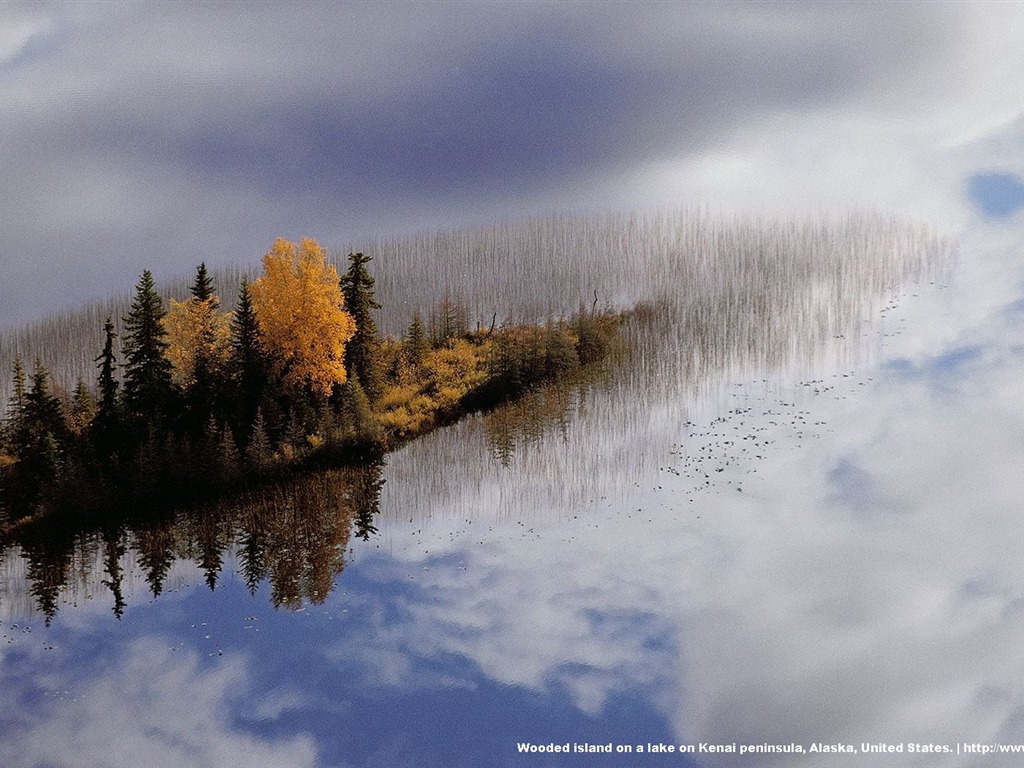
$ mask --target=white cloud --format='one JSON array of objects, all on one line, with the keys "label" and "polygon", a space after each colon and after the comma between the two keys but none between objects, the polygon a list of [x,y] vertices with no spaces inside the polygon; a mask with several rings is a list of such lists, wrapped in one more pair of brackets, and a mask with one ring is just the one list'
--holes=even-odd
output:
[{"label": "white cloud", "polygon": [[279,741],[270,741],[242,731],[232,723],[232,711],[247,695],[245,666],[228,660],[213,668],[202,668],[195,654],[184,650],[174,651],[154,638],[134,643],[115,667],[100,671],[99,677],[60,683],[67,690],[41,707],[52,708],[55,717],[37,721],[35,714],[17,713],[18,704],[12,700],[6,705],[7,713],[20,719],[18,730],[6,730],[0,749],[0,759],[6,766],[67,766],[88,765],[106,768],[145,765],[157,768],[191,765],[237,766],[270,765],[286,768],[316,765],[316,750],[310,738],[302,735]]},{"label": "white cloud", "polygon": [[[539,691],[565,684],[581,711],[598,713],[616,691],[651,689],[655,704],[673,720],[680,741],[756,742],[1017,740],[1024,695],[1017,639],[1024,630],[1024,591],[1015,536],[1024,488],[1014,480],[1024,459],[1024,421],[1020,414],[1024,375],[1019,343],[1024,314],[1006,307],[1021,296],[1023,238],[1009,228],[975,225],[968,246],[968,271],[948,287],[910,286],[901,307],[875,319],[870,333],[886,332],[869,365],[817,396],[805,388],[756,384],[727,389],[708,409],[709,418],[741,403],[755,409],[750,426],[769,424],[758,412],[772,408],[787,420],[806,410],[803,439],[781,425],[763,434],[777,441],[759,463],[745,457],[726,471],[711,492],[692,493],[694,480],[658,472],[644,454],[681,438],[677,424],[698,405],[680,396],[664,416],[622,434],[619,420],[587,426],[592,433],[537,449],[542,464],[565,452],[607,451],[607,431],[632,446],[641,474],[625,502],[567,507],[580,519],[570,519],[558,490],[539,491],[530,460],[505,470],[506,484],[530,486],[542,501],[510,519],[492,505],[474,507],[477,490],[463,483],[469,503],[446,497],[434,514],[426,503],[412,520],[389,519],[382,544],[395,558],[367,569],[378,583],[412,580],[429,599],[404,601],[402,615],[383,635],[389,663],[454,654],[469,660],[490,679]],[[459,466],[464,454],[483,453],[482,436],[463,430],[457,450],[440,438],[428,440],[437,460]],[[858,468],[857,500],[837,492],[835,469],[844,461]],[[569,471],[558,487],[586,484],[586,476]],[[684,441],[690,456],[719,437]],[[380,685],[402,688],[410,678],[371,678]],[[392,468],[422,494],[427,484]],[[906,757],[902,764],[930,765],[929,757]],[[600,617],[623,617],[620,633]],[[743,494],[723,485],[725,480],[742,480]],[[606,417],[618,410],[593,403]],[[576,681],[566,669],[583,669]]]},{"label": "white cloud", "polygon": [[[315,235],[332,244],[365,233],[442,226],[555,207],[632,207],[669,202],[705,202],[717,207],[843,208],[872,206],[946,219],[956,212],[955,168],[942,152],[991,135],[1019,114],[1021,58],[1011,39],[1019,11],[1013,6],[858,5],[666,6],[491,5],[247,7],[190,5],[117,7],[85,4],[50,7],[47,19],[25,17],[11,28],[4,49],[12,57],[46,26],[53,48],[0,77],[0,96],[7,106],[0,124],[6,138],[3,207],[14,214],[2,252],[9,287],[0,298],[7,321],[85,298],[159,264],[186,273],[201,249],[212,263],[255,259],[269,240],[262,229]],[[40,279],[39,265],[48,273],[67,271],[65,287]]]},{"label": "white cloud", "polygon": [[881,75],[847,97],[750,116],[707,150],[660,160],[631,184],[630,193],[698,201],[731,210],[805,211],[809,209],[844,210],[869,207],[928,220],[952,232],[964,226],[970,215],[963,198],[964,179],[980,167],[1018,161],[995,145],[1009,140],[1019,146],[1024,84],[1024,57],[1012,32],[1024,23],[1024,11],[1016,4],[977,4],[960,6],[927,6],[925,17],[941,23],[945,33],[933,36],[923,27],[920,39],[903,41],[912,49],[917,43],[930,49],[924,60],[907,59],[905,67],[893,52]]}]

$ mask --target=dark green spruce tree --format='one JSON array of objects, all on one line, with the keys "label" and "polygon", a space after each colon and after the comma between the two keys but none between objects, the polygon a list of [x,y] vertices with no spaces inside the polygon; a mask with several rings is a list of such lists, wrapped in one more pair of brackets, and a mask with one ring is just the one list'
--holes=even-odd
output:
[{"label": "dark green spruce tree", "polygon": [[230,332],[231,358],[230,362],[232,379],[236,396],[236,434],[241,445],[247,446],[252,435],[255,422],[266,390],[268,367],[261,340],[261,334],[252,302],[248,281],[243,279],[240,287],[237,306],[232,318]]},{"label": "dark green spruce tree", "polygon": [[98,382],[99,398],[94,416],[88,430],[88,441],[95,451],[102,468],[107,469],[112,455],[116,454],[122,437],[122,423],[120,402],[118,396],[119,383],[116,377],[117,362],[114,351],[114,340],[116,336],[111,318],[108,317],[104,325],[105,342],[101,354],[95,359],[99,372]]},{"label": "dark green spruce tree", "polygon": [[162,299],[156,291],[151,273],[146,269],[136,287],[136,294],[128,314],[124,319],[124,337],[123,341],[124,371],[123,398],[126,412],[137,437],[154,428],[159,430],[167,425],[173,410],[174,392],[171,377],[172,365],[165,355],[168,345],[162,321],[166,313]]},{"label": "dark green spruce tree", "polygon": [[[204,430],[214,412],[218,410],[216,401],[223,390],[218,367],[209,352],[214,346],[215,331],[212,321],[201,328],[194,363],[193,381],[186,394],[187,427],[190,434],[195,438]],[[199,303],[210,303],[211,316],[219,307],[219,300],[214,292],[212,280],[207,271],[205,263],[201,263],[197,269],[196,279],[190,288],[191,301]]]},{"label": "dark green spruce tree", "polygon": [[426,335],[420,314],[418,310],[414,315],[406,334],[404,341],[404,350],[407,364],[414,370],[419,371],[430,348],[430,343]]},{"label": "dark green spruce tree", "polygon": [[196,278],[190,289],[191,296],[198,301],[207,301],[213,299],[215,303],[214,307],[215,309],[219,307],[214,291],[212,279],[209,275],[204,261],[197,268]]},{"label": "dark green spruce tree", "polygon": [[63,479],[62,474],[71,435],[60,399],[51,392],[48,371],[37,361],[28,390],[24,393],[24,403],[18,440],[13,454],[17,460],[16,470],[18,477],[17,485],[25,496],[23,500],[31,502],[39,498],[44,489],[51,489]]},{"label": "dark green spruce tree", "polygon": [[24,427],[25,399],[27,391],[26,373],[20,358],[16,358],[13,364],[12,371],[13,383],[11,396],[7,406],[3,428],[1,432],[3,447],[12,457],[17,449],[18,444],[24,440]]},{"label": "dark green spruce tree", "polygon": [[354,373],[371,402],[376,402],[382,391],[382,380],[379,349],[380,342],[373,312],[382,306],[375,300],[375,279],[369,272],[366,265],[373,258],[360,253],[349,253],[349,269],[340,279],[341,290],[345,300],[346,309],[355,320],[356,330],[345,349],[345,366],[350,375]]},{"label": "dark green spruce tree", "polygon": [[71,399],[70,425],[77,438],[83,435],[95,414],[95,402],[83,378],[78,377]]}]

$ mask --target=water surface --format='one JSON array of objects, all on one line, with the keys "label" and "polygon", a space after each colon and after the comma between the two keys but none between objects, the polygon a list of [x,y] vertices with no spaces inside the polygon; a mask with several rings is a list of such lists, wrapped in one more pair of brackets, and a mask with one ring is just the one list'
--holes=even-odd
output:
[{"label": "water surface", "polygon": [[[389,456],[383,466],[326,473],[223,505],[120,529],[23,541],[3,554],[0,585],[0,763],[7,765],[136,765],[415,766],[836,764],[831,756],[638,754],[639,745],[886,743],[949,745],[951,756],[911,753],[852,758],[863,764],[1001,765],[1000,759],[955,753],[964,742],[1022,742],[1024,591],[1018,516],[1024,491],[1015,479],[1024,451],[1021,281],[1011,241],[966,240],[958,272],[913,265],[876,285],[855,270],[751,297],[736,314],[727,291],[684,303],[657,302],[629,327],[622,357],[584,380],[439,431]],[[631,754],[519,754],[518,742],[629,745]],[[875,276],[879,262],[860,261]]]}]

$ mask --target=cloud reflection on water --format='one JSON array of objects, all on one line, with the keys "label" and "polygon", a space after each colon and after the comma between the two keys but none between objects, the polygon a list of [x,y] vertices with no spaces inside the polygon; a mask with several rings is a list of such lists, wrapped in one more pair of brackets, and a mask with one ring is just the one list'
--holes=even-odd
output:
[{"label": "cloud reflection on water", "polygon": [[[492,457],[463,465],[466,456],[488,457],[489,436],[483,419],[432,436],[391,458],[380,537],[355,546],[339,585],[308,620],[276,614],[277,642],[245,648],[250,689],[267,696],[286,679],[323,697],[287,702],[283,733],[293,740],[308,726],[319,749],[359,764],[420,758],[422,764],[450,764],[452,744],[430,739],[425,721],[450,730],[473,758],[498,765],[515,735],[531,726],[546,737],[572,739],[613,729],[642,741],[648,730],[679,741],[768,742],[1019,740],[1023,670],[1018,651],[1024,590],[1016,568],[1022,549],[1012,538],[1023,493],[1013,482],[1024,452],[1020,408],[1024,365],[1016,341],[1024,328],[1014,245],[999,233],[967,250],[971,274],[947,288],[922,285],[865,331],[882,336],[859,370],[816,363],[814,386],[803,386],[787,367],[768,381],[726,379],[699,398],[668,384],[649,401],[620,396],[637,383],[594,389],[568,422],[529,440],[503,464]],[[588,484],[588,473],[605,463],[612,482]],[[373,723],[374,706],[397,716],[390,724]],[[301,664],[280,654],[290,645],[302,649]],[[196,591],[190,611],[212,611]],[[498,719],[487,731],[477,716],[484,711]],[[332,733],[329,722],[342,722],[352,733]],[[64,713],[35,731],[61,727]]]},{"label": "cloud reflection on water", "polygon": [[173,650],[156,636],[138,640],[121,649],[121,658],[105,665],[106,653],[80,664],[69,677],[50,667],[50,658],[3,658],[4,677],[21,678],[22,686],[4,686],[0,762],[7,766],[117,766],[144,765],[158,768],[188,765],[213,765],[226,768],[260,765],[300,768],[316,765],[316,747],[309,737],[300,733],[273,742],[238,728],[232,718],[242,699],[250,694],[246,666],[237,660],[203,666],[194,650]]},{"label": "cloud reflection on water", "polygon": [[[455,573],[414,625],[438,648],[478,660],[493,674],[533,687],[555,676],[566,662],[601,659],[603,651],[630,647],[620,638],[606,644],[597,631],[578,636],[587,612],[643,608],[677,630],[671,650],[652,656],[632,651],[628,660],[612,662],[622,678],[612,683],[597,664],[577,699],[579,707],[594,707],[618,685],[649,685],[652,663],[664,674],[666,656],[675,658],[679,677],[665,688],[678,697],[674,715],[679,740],[734,742],[891,741],[1020,741],[1023,688],[1018,643],[1024,617],[1019,564],[1024,547],[1013,539],[1024,491],[1013,479],[1024,462],[1024,425],[1021,418],[1024,366],[1018,341],[1024,328],[1016,303],[998,299],[1006,291],[973,278],[946,291],[925,287],[885,322],[903,329],[886,340],[875,370],[862,370],[841,389],[816,397],[797,387],[786,397],[817,429],[779,440],[738,495],[733,487],[718,486],[691,505],[693,479],[666,474],[618,504],[589,506],[578,522],[566,522],[556,508],[527,535],[513,521],[487,517],[493,528],[482,549],[460,531],[452,545],[449,521],[427,515],[385,531],[396,569],[415,567],[449,555],[473,559],[470,572],[487,576],[469,588]],[[995,232],[987,250],[981,242],[971,256],[975,275],[1002,274],[1000,286],[1020,284],[1020,269],[1004,260],[1019,249],[996,247],[1005,235]],[[678,418],[638,427],[643,446],[664,445]],[[758,384],[733,393],[748,408],[778,407]],[[514,649],[493,640],[478,624],[517,638]],[[935,764],[934,756],[902,756],[905,764]],[[631,641],[644,647],[643,622],[637,622]],[[489,605],[501,606],[501,618],[485,619]],[[957,312],[936,316],[934,309],[952,303]],[[531,629],[513,635],[504,625]]]}]

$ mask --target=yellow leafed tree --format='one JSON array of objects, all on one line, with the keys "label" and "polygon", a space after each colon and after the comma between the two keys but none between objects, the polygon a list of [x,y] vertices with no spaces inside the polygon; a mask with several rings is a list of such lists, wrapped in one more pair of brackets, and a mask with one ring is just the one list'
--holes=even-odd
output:
[{"label": "yellow leafed tree", "polygon": [[224,365],[229,352],[229,322],[230,314],[217,312],[217,300],[213,298],[202,301],[193,298],[185,301],[170,300],[169,310],[163,321],[168,343],[167,357],[172,364],[172,375],[178,385],[188,387],[195,384],[197,361],[202,360],[207,367],[218,368]]},{"label": "yellow leafed tree", "polygon": [[297,245],[280,238],[263,258],[263,275],[251,285],[252,304],[265,346],[276,372],[289,387],[308,387],[326,397],[334,385],[344,383],[347,377],[343,361],[345,346],[355,333],[355,321],[345,310],[337,272],[326,260],[325,252],[315,240],[306,238]]}]

